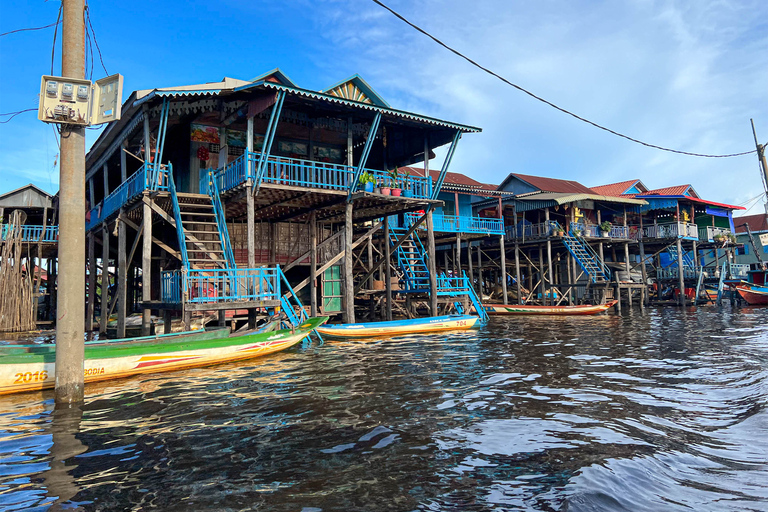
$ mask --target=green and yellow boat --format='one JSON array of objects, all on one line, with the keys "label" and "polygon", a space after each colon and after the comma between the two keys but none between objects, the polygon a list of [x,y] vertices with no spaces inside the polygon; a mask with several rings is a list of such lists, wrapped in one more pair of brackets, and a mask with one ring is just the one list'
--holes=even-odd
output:
[{"label": "green and yellow boat", "polygon": [[[84,379],[86,383],[129,377],[135,375],[161,372],[213,365],[249,359],[285,350],[303,340],[314,330],[327,321],[328,317],[309,318],[296,328],[265,332],[256,330],[232,335],[228,328],[105,341],[85,342]],[[55,345],[35,345],[9,345],[0,347],[0,395],[41,390],[55,387]]]}]

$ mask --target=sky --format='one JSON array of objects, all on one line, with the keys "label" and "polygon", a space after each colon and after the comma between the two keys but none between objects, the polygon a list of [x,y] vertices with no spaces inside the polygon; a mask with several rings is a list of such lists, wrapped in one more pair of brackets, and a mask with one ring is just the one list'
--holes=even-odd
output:
[{"label": "sky", "polygon": [[[644,147],[597,129],[540,103],[452,54],[369,0],[193,1],[180,2],[90,2],[89,11],[106,70],[124,75],[124,99],[134,90],[216,81],[226,76],[248,80],[277,66],[302,88],[321,90],[358,72],[392,107],[482,128],[483,132],[462,137],[450,168],[482,182],[498,184],[511,172],[575,180],[590,186],[638,178],[650,189],[690,183],[704,199],[751,207],[750,215],[762,212],[760,171],[755,154],[732,158],[695,158]],[[578,115],[646,142],[683,151],[712,154],[738,153],[755,149],[750,120],[754,120],[760,143],[768,142],[768,21],[762,0],[657,1],[653,0],[540,0],[532,3],[513,0],[388,0],[388,5],[447,44],[514,83]],[[31,182],[52,193],[58,189],[58,150],[54,132],[30,111],[0,125],[0,194]],[[0,114],[36,107],[41,75],[50,74],[53,28],[0,36]],[[0,1],[0,32],[54,23],[60,4],[57,0]],[[94,49],[93,80],[107,76]],[[60,30],[55,49],[54,75],[60,74]],[[87,148],[96,140],[99,130],[87,130]]]}]

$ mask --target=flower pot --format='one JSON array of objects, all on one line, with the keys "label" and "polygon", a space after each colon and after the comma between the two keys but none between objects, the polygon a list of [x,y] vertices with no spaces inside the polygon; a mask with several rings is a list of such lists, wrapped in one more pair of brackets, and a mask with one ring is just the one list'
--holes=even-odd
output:
[{"label": "flower pot", "polygon": [[390,195],[391,191],[392,190],[388,187],[381,187],[381,194],[384,195]]},{"label": "flower pot", "polygon": [[377,194],[381,194],[381,188],[379,187],[375,187],[374,186],[373,193]]},{"label": "flower pot", "polygon": [[386,288],[385,283],[385,281],[381,280],[374,280],[373,283],[373,289],[376,290],[383,290]]},{"label": "flower pot", "polygon": [[601,236],[604,238],[608,238],[610,233],[608,232],[610,231],[601,231]]},{"label": "flower pot", "polygon": [[369,182],[368,182],[364,184],[364,191],[367,192],[372,193],[374,189],[373,183]]},{"label": "flower pot", "polygon": [[413,194],[410,189],[406,189],[402,191],[402,197],[409,197],[407,198],[413,197]]},{"label": "flower pot", "polygon": [[391,195],[394,196],[401,196],[401,194],[402,190],[399,188],[392,188],[391,191]]}]

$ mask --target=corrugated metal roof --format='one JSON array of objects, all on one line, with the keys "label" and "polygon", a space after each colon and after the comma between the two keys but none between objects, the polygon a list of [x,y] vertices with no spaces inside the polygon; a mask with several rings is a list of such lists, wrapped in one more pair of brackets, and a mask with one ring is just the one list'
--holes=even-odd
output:
[{"label": "corrugated metal roof", "polygon": [[736,233],[746,233],[746,227],[743,225],[747,223],[752,233],[764,232],[768,231],[768,215],[764,213],[738,217],[733,218]]},{"label": "corrugated metal roof", "polygon": [[282,90],[298,96],[311,98],[351,107],[355,108],[359,108],[410,120],[453,129],[466,133],[477,133],[483,131],[476,127],[454,123],[430,117],[408,112],[345,99],[334,96],[296,87],[292,87],[276,83],[262,81],[237,88],[233,91],[242,91],[247,89],[260,87],[269,89]]},{"label": "corrugated metal roof", "polygon": [[591,200],[618,203],[636,205],[642,205],[646,204],[646,200],[622,197],[608,196],[591,193],[563,193],[545,192],[525,196],[525,197],[518,196],[517,199],[524,201],[529,200],[548,201],[552,201],[556,204],[563,204],[576,201]]},{"label": "corrugated metal roof", "polygon": [[594,193],[591,189],[576,181],[527,175],[516,173],[511,173],[509,177],[502,183],[502,187],[508,181],[510,177],[515,177],[544,192],[563,193]]},{"label": "corrugated metal roof", "polygon": [[610,184],[590,187],[592,190],[601,195],[614,196],[620,196],[624,194],[626,190],[631,188],[640,181],[639,178]]}]

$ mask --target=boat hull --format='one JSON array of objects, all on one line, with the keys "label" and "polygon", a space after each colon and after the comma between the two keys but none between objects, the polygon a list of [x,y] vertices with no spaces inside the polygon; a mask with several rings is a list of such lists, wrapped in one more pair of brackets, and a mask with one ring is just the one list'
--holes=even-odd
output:
[{"label": "boat hull", "polygon": [[[152,337],[133,340],[122,340],[86,345],[84,367],[84,383],[122,378],[142,374],[170,371],[239,361],[261,356],[287,349],[307,337],[312,330],[326,321],[327,317],[309,319],[294,331],[284,330],[262,333],[258,332],[230,335],[227,329],[182,334],[168,337]],[[54,387],[55,379],[55,347],[27,346],[5,346],[0,351],[0,394],[36,391]]]},{"label": "boat hull", "polygon": [[564,316],[569,315],[592,315],[606,311],[615,305],[618,301],[614,300],[600,305],[555,306],[517,305],[487,304],[483,305],[489,315],[560,315]]},{"label": "boat hull", "polygon": [[454,330],[470,329],[478,325],[479,317],[470,315],[450,315],[446,316],[394,321],[347,324],[325,325],[317,329],[321,334],[337,338],[358,338],[401,335],[405,334],[426,333]]},{"label": "boat hull", "polygon": [[742,298],[750,305],[768,305],[768,289],[761,287],[755,287],[737,286],[736,289]]}]

